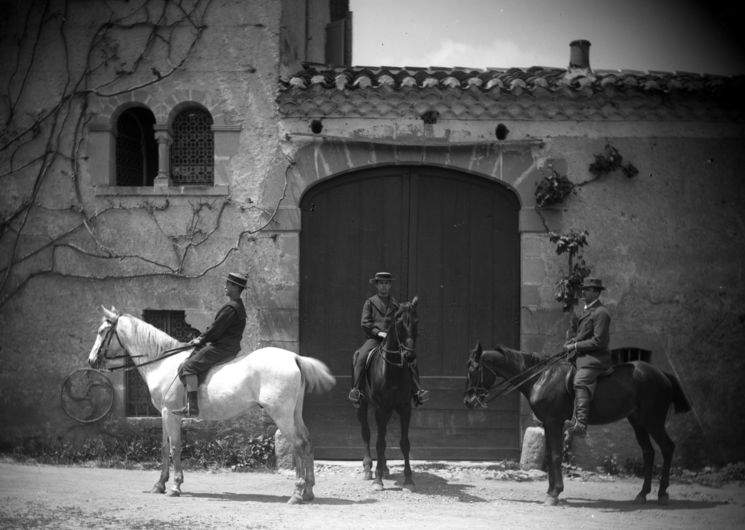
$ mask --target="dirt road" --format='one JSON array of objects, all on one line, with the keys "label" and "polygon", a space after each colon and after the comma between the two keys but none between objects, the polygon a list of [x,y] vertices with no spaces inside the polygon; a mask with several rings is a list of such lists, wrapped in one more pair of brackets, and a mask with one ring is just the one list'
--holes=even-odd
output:
[{"label": "dirt road", "polygon": [[247,473],[194,471],[186,472],[182,496],[177,498],[147,493],[157,478],[157,471],[147,471],[20,464],[0,462],[0,528],[109,529],[157,529],[182,528],[193,530],[210,528],[301,529],[441,529],[520,528],[548,530],[633,529],[717,529],[742,528],[745,523],[745,485],[730,484],[719,488],[673,482],[669,490],[672,502],[667,506],[658,506],[654,494],[646,505],[635,505],[632,500],[640,488],[640,480],[595,475],[586,480],[567,478],[563,503],[556,507],[543,506],[546,484],[541,473],[503,472],[491,466],[465,463],[414,462],[415,493],[401,490],[402,470],[401,462],[391,462],[392,480],[387,481],[383,492],[372,491],[371,483],[360,480],[358,463],[316,462],[315,501],[302,505],[286,505],[293,489],[294,473],[288,471]]}]

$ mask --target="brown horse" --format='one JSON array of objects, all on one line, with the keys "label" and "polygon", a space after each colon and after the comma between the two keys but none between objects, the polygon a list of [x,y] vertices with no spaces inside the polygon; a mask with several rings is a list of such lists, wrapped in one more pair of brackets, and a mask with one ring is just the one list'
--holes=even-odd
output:
[{"label": "brown horse", "polygon": [[376,445],[377,463],[373,486],[377,490],[383,490],[382,479],[388,472],[385,454],[387,425],[394,411],[399,415],[401,429],[400,448],[404,457],[404,477],[403,489],[413,490],[414,486],[409,458],[410,444],[408,433],[411,415],[413,383],[409,363],[416,359],[415,349],[417,333],[418,319],[416,309],[418,299],[416,297],[410,302],[402,302],[395,315],[394,320],[382,344],[370,353],[370,357],[361,386],[363,396],[357,414],[364,443],[363,470],[364,479],[372,479],[372,460],[370,452],[370,429],[368,421],[368,406],[374,409],[377,431],[377,440]]},{"label": "brown horse", "polygon": [[[519,380],[514,386],[526,397],[535,415],[543,424],[545,431],[545,445],[548,464],[548,488],[546,504],[555,506],[564,487],[561,469],[563,439],[562,434],[564,422],[571,418],[573,410],[573,394],[569,383],[573,366],[567,362],[546,362],[547,358],[499,346],[494,350],[484,351],[478,343],[469,357],[467,369],[467,385],[463,403],[469,408],[485,405],[489,391],[500,379]],[[670,500],[667,491],[672,457],[675,446],[665,430],[665,423],[670,406],[674,406],[675,412],[690,411],[690,406],[676,377],[645,362],[635,361],[616,366],[611,375],[600,377],[592,403],[589,418],[591,425],[607,424],[627,418],[633,429],[643,456],[644,482],[635,502],[643,503],[651,489],[654,453],[650,435],[662,451],[663,462],[658,493],[658,502],[665,505]]]}]

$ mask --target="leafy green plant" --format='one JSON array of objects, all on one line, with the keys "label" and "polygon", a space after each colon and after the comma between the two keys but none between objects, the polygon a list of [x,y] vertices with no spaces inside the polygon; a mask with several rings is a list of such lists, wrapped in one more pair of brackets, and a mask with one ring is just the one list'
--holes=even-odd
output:
[{"label": "leafy green plant", "polygon": [[609,144],[606,144],[603,153],[597,154],[595,156],[594,162],[589,165],[589,170],[597,179],[612,172],[620,169],[627,178],[633,178],[639,173],[638,169],[631,163],[623,164],[623,158],[617,149]]},{"label": "leafy green plant", "polygon": [[561,175],[554,169],[550,167],[550,174],[544,177],[541,181],[537,183],[535,194],[536,202],[539,207],[546,207],[563,202],[568,195],[574,190],[575,186],[566,176]]},{"label": "leafy green plant", "polygon": [[554,285],[555,289],[554,294],[555,299],[562,304],[562,311],[567,312],[572,310],[581,296],[581,287],[585,278],[590,275],[591,269],[586,263],[582,255],[582,250],[587,244],[588,231],[571,231],[565,234],[549,233],[549,240],[556,245],[557,255],[568,254],[568,271],[557,280]]}]

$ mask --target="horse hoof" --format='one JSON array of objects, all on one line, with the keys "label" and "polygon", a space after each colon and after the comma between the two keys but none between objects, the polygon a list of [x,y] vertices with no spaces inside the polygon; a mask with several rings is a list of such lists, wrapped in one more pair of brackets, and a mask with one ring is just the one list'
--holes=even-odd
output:
[{"label": "horse hoof", "polygon": [[293,494],[288,501],[288,504],[301,504],[303,503],[303,499],[298,495],[297,494]]},{"label": "horse hoof", "polygon": [[307,492],[307,491],[303,493],[302,500],[305,502],[309,502],[315,499],[313,492]]},{"label": "horse hoof", "polygon": [[645,504],[646,502],[646,495],[640,494],[639,494],[635,497],[634,502],[636,504]]},{"label": "horse hoof", "polygon": [[414,492],[415,490],[415,485],[412,483],[406,483],[402,485],[402,489],[405,491],[410,492]]},{"label": "horse hoof", "polygon": [[364,471],[362,475],[363,480],[371,480],[373,479],[372,472],[368,471]]},{"label": "horse hoof", "polygon": [[544,504],[547,506],[557,506],[559,502],[559,500],[558,496],[550,496],[550,495],[546,497]]},{"label": "horse hoof", "polygon": [[375,491],[383,491],[384,488],[382,483],[378,482],[373,482],[372,489]]},{"label": "horse hoof", "polygon": [[150,493],[157,494],[161,494],[165,493],[165,487],[158,484],[157,484],[153,486],[153,487],[150,491]]},{"label": "horse hoof", "polygon": [[670,501],[669,496],[666,494],[662,494],[658,496],[658,504],[663,505],[668,505]]},{"label": "horse hoof", "polygon": [[167,496],[172,497],[180,497],[181,493],[180,490],[172,489],[171,489],[167,491]]}]

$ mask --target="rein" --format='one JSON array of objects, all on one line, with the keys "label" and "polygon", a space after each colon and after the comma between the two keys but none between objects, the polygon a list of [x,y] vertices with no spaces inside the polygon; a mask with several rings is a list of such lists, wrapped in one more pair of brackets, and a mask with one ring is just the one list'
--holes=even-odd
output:
[{"label": "rein", "polygon": [[[563,351],[543,359],[531,367],[497,383],[488,388],[483,383],[483,370],[484,368],[497,378],[500,378],[497,372],[482,362],[477,363],[480,369],[480,376],[478,386],[471,386],[468,390],[473,390],[478,401],[483,405],[518,388],[532,379],[536,377],[552,366],[556,364],[566,357],[567,353]],[[487,396],[496,388],[502,386],[496,393],[485,399],[479,397],[479,391]]]},{"label": "rein", "polygon": [[[144,355],[132,355],[122,343],[116,331],[116,327],[120,315],[117,315],[114,319],[110,321],[111,326],[103,340],[103,358],[106,360],[113,360],[144,357]],[[183,351],[194,347],[194,345],[186,345],[163,351],[158,358],[137,364],[127,365],[126,364],[105,369],[109,372],[122,371],[130,371],[140,367],[156,363]],[[126,352],[126,355],[119,355],[109,356],[108,352],[113,337],[116,337],[120,347]]]}]

